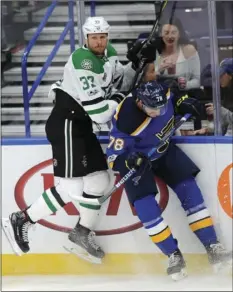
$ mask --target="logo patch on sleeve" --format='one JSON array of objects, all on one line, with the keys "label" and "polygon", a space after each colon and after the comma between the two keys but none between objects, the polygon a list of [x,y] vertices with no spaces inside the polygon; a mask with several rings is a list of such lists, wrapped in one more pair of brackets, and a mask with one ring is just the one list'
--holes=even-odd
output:
[{"label": "logo patch on sleeve", "polygon": [[91,70],[93,68],[93,64],[91,60],[87,59],[84,59],[81,63],[81,67],[86,70]]}]

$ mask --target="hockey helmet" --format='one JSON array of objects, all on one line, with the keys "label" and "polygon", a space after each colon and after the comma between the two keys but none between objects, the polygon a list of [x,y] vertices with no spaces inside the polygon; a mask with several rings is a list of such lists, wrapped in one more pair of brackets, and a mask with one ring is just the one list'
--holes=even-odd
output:
[{"label": "hockey helmet", "polygon": [[110,28],[110,26],[106,20],[102,17],[88,17],[85,22],[82,28],[83,30],[84,38],[87,39],[87,35],[90,34],[105,33],[109,34]]},{"label": "hockey helmet", "polygon": [[135,92],[136,96],[137,99],[141,100],[143,105],[151,109],[159,109],[160,115],[164,115],[166,113],[167,109],[168,102],[167,95],[168,89],[165,85],[161,84],[156,81],[150,81],[140,85],[136,90]]}]

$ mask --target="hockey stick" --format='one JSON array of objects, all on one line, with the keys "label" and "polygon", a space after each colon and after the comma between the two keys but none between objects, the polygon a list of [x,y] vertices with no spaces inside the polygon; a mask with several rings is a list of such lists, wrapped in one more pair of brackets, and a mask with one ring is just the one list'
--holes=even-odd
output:
[{"label": "hockey stick", "polygon": [[[148,37],[145,42],[140,51],[145,47],[149,44],[151,44],[151,42],[156,32],[157,34],[160,19],[162,15],[162,13],[168,2],[168,0],[161,2],[161,4],[160,9],[158,13],[153,27]],[[137,86],[140,73],[141,73],[145,65],[145,62],[146,60],[140,56],[140,52],[139,52],[137,56],[140,60],[138,68],[136,71],[135,75],[130,88],[128,92],[128,94],[133,90],[135,86]]]},{"label": "hockey stick", "polygon": [[[100,205],[104,203],[115,191],[119,188],[131,177],[135,174],[136,170],[135,169],[131,169],[108,193],[103,196],[99,198],[93,199],[88,199],[81,197],[79,198],[79,202],[84,203],[91,205]],[[166,142],[166,140],[170,138],[179,127],[191,117],[191,114],[186,114],[176,123],[173,129],[169,132],[161,139],[159,143],[156,147],[151,149],[148,154],[148,157],[151,157],[157,150],[160,147]]]}]

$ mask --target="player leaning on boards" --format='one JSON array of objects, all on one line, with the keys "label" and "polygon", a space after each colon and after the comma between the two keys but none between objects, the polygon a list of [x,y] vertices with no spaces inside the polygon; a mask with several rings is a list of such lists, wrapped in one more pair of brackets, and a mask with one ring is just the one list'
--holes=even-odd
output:
[{"label": "player leaning on boards", "polygon": [[163,218],[161,210],[155,198],[158,191],[154,179],[155,175],[163,179],[166,184],[171,187],[178,197],[187,216],[190,227],[206,249],[210,263],[216,268],[226,264],[232,265],[232,252],[227,252],[217,238],[212,219],[205,205],[202,194],[195,180],[196,175],[201,171],[188,156],[169,139],[148,159],[147,154],[152,148],[156,146],[166,133],[170,132],[174,125],[174,116],[178,114],[183,115],[187,113],[198,116],[201,108],[197,100],[186,95],[171,93],[169,89],[154,80],[154,65],[150,64],[145,75],[145,82],[140,87],[136,89],[132,97],[125,98],[118,107],[113,118],[113,127],[110,133],[110,142],[107,149],[108,163],[113,170],[120,172],[121,177],[127,174],[130,168],[138,169],[136,173],[132,178],[125,182],[125,187],[129,200],[135,208],[138,216],[151,239],[163,253],[169,257],[167,273],[175,280],[181,279],[187,274],[185,270],[185,261],[178,247],[178,242],[173,236],[169,227]]},{"label": "player leaning on boards", "polygon": [[[141,55],[149,62],[155,59],[155,49],[151,44],[143,49],[141,44],[133,47],[126,56],[134,62],[123,66],[119,61],[115,50],[108,41],[110,27],[103,17],[89,17],[83,26],[83,31],[86,43],[83,47],[76,50],[70,57],[64,68],[63,79],[53,85],[49,94],[55,97],[55,105],[46,124],[46,135],[52,146],[55,186],[47,190],[26,210],[10,214],[10,220],[3,220],[4,230],[16,253],[29,252],[28,233],[28,228],[39,220],[46,217],[59,210],[72,200],[78,200],[82,196],[90,200],[102,196],[105,190],[109,186],[110,180],[107,170],[108,166],[100,144],[92,128],[92,122],[99,124],[111,121],[112,116],[118,104],[124,97],[121,93],[113,92],[113,86],[116,90],[127,91],[130,87],[139,61],[137,57],[138,50],[142,49]],[[90,204],[79,203],[80,220],[69,236],[69,240],[77,246],[83,248],[84,252],[77,251],[73,248],[70,250],[89,260],[99,262],[105,255],[103,250],[95,243],[93,231],[100,211],[100,206],[94,207]]]}]

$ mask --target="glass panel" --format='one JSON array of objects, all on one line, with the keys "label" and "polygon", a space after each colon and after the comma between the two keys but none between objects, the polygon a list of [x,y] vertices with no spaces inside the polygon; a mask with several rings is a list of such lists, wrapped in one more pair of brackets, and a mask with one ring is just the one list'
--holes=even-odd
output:
[{"label": "glass panel", "polygon": [[218,39],[218,52],[220,67],[220,82],[221,90],[220,88],[221,100],[221,108],[220,112],[222,125],[222,129],[223,135],[232,136],[233,110],[233,33],[232,29],[233,17],[233,1],[220,1],[216,3],[217,17]]},{"label": "glass panel", "polygon": [[[176,92],[180,94],[187,94],[199,100],[204,105],[212,101],[212,95],[209,94],[208,87],[212,82],[210,77],[207,84],[203,83],[201,76],[210,63],[209,41],[210,39],[208,17],[208,12],[207,1],[178,1],[175,8],[174,1],[170,1],[164,11],[158,35],[162,37],[162,46],[160,51],[156,60],[156,69],[159,79],[176,88]],[[200,117],[195,119],[194,123],[188,123],[182,127],[181,134],[185,135],[204,134],[201,132],[194,132],[194,130],[198,130],[204,127],[208,124],[207,116],[204,109]]]},{"label": "glass panel", "polygon": [[[166,34],[164,26],[172,15],[175,26],[179,32],[177,43],[177,31],[172,31],[157,58],[155,65],[159,77],[167,82],[172,86],[178,87],[179,91],[186,92],[199,99],[203,105],[213,102],[210,52],[210,40],[208,6],[206,1],[177,1],[176,10],[173,10],[174,1],[169,1],[163,13],[159,35]],[[158,1],[114,1],[96,1],[95,12],[97,16],[104,16],[112,28],[110,34],[111,41],[118,53],[120,61],[124,64],[128,62],[126,56],[128,48],[139,37],[145,38],[149,33],[153,25],[158,9]],[[17,43],[19,39],[21,44],[27,43],[32,35],[32,30],[36,29],[51,1],[1,1],[2,9],[2,56],[8,57],[4,50],[8,44]],[[23,52],[22,47],[17,47],[18,51],[12,51],[10,62],[4,63],[6,59],[2,58],[2,71],[9,71],[2,74],[2,125],[6,126],[3,130],[3,135],[24,135],[24,124],[21,71],[17,71],[20,66],[21,58]],[[62,77],[64,64],[68,59],[70,53],[68,36],[57,53],[49,70],[31,100],[31,119],[33,135],[44,135],[44,125],[53,105],[47,97],[50,85]],[[59,6],[54,11],[46,26],[46,30],[39,39],[30,56],[28,67],[29,71],[38,73],[63,29],[68,19],[68,8],[67,1],[60,1]],[[232,57],[232,25],[233,5],[232,1],[217,1],[217,21],[219,48],[219,61]],[[203,111],[201,118],[192,123],[186,124],[184,128],[192,131],[182,131],[182,134],[194,134],[193,130],[211,126],[212,116]],[[221,88],[222,105],[232,110],[232,102],[230,98],[231,90]],[[90,1],[85,1],[85,7],[86,17],[92,14]],[[30,73],[29,88],[36,77]],[[208,134],[213,135],[213,128]],[[78,34],[76,29],[76,40],[78,40]]]}]

